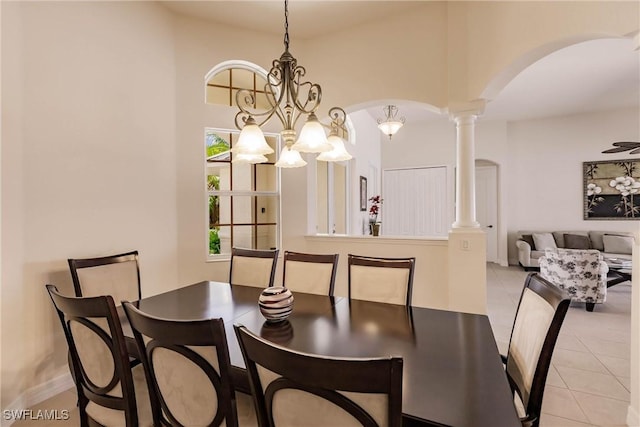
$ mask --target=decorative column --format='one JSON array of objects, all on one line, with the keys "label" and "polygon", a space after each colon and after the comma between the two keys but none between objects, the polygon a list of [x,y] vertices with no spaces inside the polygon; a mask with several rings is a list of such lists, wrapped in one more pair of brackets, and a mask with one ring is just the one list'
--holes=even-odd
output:
[{"label": "decorative column", "polygon": [[457,150],[456,159],[456,217],[448,236],[448,304],[450,310],[486,314],[486,235],[476,220],[475,191],[475,148],[474,144],[475,120],[484,110],[485,100],[478,100],[466,104],[449,108],[451,119],[455,121],[457,134],[456,141]]},{"label": "decorative column", "polygon": [[479,228],[480,226],[476,219],[475,192],[475,121],[478,115],[482,114],[484,107],[484,101],[480,106],[473,104],[466,107],[470,108],[451,111],[451,115],[456,124],[457,137],[456,144],[456,215],[452,228]]}]

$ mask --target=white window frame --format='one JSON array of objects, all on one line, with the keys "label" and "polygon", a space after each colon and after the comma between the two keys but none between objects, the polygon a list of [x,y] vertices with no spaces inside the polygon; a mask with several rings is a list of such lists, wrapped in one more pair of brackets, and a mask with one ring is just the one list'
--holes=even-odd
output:
[{"label": "white window frame", "polygon": [[[206,148],[203,151],[203,185],[205,205],[204,213],[205,233],[204,245],[207,262],[214,261],[226,261],[230,259],[230,253],[214,254],[210,254],[209,249],[210,238],[209,217],[209,196],[260,196],[275,197],[278,211],[276,217],[276,247],[281,249],[282,245],[281,221],[282,217],[281,194],[281,171],[273,165],[268,165],[276,169],[276,188],[274,191],[218,190],[209,191],[207,185],[208,169],[209,165],[207,161]],[[223,134],[231,134],[239,135],[240,131],[236,129],[230,129],[207,126],[203,132],[203,143],[206,144],[206,134],[211,131]],[[265,136],[276,138],[276,155],[280,152],[281,146],[281,136],[277,133],[272,133],[264,132]],[[235,226],[231,220],[230,227]]]}]

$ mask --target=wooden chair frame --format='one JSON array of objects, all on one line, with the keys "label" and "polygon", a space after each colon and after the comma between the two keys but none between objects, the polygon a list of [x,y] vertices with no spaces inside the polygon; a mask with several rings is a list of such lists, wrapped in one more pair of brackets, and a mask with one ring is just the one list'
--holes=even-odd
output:
[{"label": "wooden chair frame", "polygon": [[335,281],[339,256],[339,254],[314,254],[286,251],[285,251],[284,255],[283,276],[283,286],[286,286],[286,273],[287,261],[304,262],[322,264],[332,264],[332,269],[328,294],[330,296],[334,296]]},{"label": "wooden chair frame", "polygon": [[[381,393],[388,394],[388,426],[393,427],[400,427],[402,423],[402,377],[403,361],[401,357],[378,358],[335,358],[315,355],[294,351],[272,343],[257,336],[241,325],[233,325],[243,355],[248,373],[259,425],[263,427],[275,427],[272,409],[273,398],[276,392],[282,389],[295,389],[307,392],[329,401],[343,409],[355,418],[365,427],[377,427],[376,423],[366,410],[338,391],[365,393]],[[281,376],[267,386],[264,392],[258,373],[257,364]]]},{"label": "wooden chair frame", "polygon": [[279,249],[271,250],[258,250],[242,248],[232,248],[230,263],[229,276],[229,281],[230,285],[233,285],[232,281],[233,273],[233,258],[236,256],[245,257],[268,258],[272,258],[272,265],[269,283],[268,287],[272,287],[274,283],[275,278],[276,266],[278,257]]},{"label": "wooden chair frame", "polygon": [[[162,348],[174,351],[191,361],[203,371],[209,379],[218,397],[217,413],[209,426],[218,426],[225,422],[228,427],[238,427],[237,409],[231,374],[231,364],[223,319],[214,319],[183,321],[178,321],[160,318],[149,315],[139,310],[132,304],[125,301],[123,307],[131,325],[147,377],[151,399],[154,425],[183,426],[172,414],[157,384],[152,355],[155,350]],[[219,373],[200,355],[187,346],[215,346],[219,369]],[[145,343],[143,335],[152,339]]]},{"label": "wooden chair frame", "polygon": [[[571,301],[570,296],[537,273],[531,273],[527,276],[515,316],[517,320],[523,296],[527,288],[542,298],[553,308],[555,312],[544,341],[536,367],[529,395],[528,403],[525,408],[526,416],[522,419],[523,425],[535,427],[539,426],[543,398],[546,381],[555,345],[564,319]],[[523,391],[519,388],[507,370],[507,375],[512,391],[522,398]],[[507,357],[503,357],[503,361],[507,364],[510,356],[508,352]],[[515,327],[515,319],[511,334],[509,348]]]},{"label": "wooden chair frame", "polygon": [[[75,294],[78,297],[83,297],[83,293],[77,270],[87,268],[97,267],[126,262],[135,261],[137,276],[137,299],[141,300],[141,284],[138,257],[139,259],[139,255],[137,250],[129,252],[101,257],[78,259],[68,259],[68,263],[73,281]],[[134,359],[134,363],[140,363],[139,359],[138,350],[134,340],[129,337],[125,337],[125,342],[130,354]]]},{"label": "wooden chair frame", "polygon": [[352,265],[371,267],[397,268],[408,269],[409,271],[407,287],[406,304],[411,306],[413,281],[415,265],[415,257],[403,258],[383,258],[348,254],[348,295],[351,300],[351,269]]},{"label": "wooden chair frame", "polygon": [[81,297],[83,296],[81,283],[80,282],[77,271],[78,269],[104,266],[124,262],[135,261],[136,265],[138,284],[138,300],[141,299],[141,285],[138,258],[138,250],[124,253],[102,257],[79,259],[68,259],[69,266],[74,286],[76,296]]},{"label": "wooden chair frame", "polygon": [[[90,401],[103,407],[123,411],[127,427],[138,427],[138,418],[135,391],[129,358],[120,322],[113,298],[109,296],[87,297],[66,297],[60,294],[55,286],[47,283],[46,287],[60,319],[69,348],[78,397],[81,426],[98,425],[86,412],[86,407]],[[70,321],[77,321],[97,334],[108,347],[114,360],[114,374],[108,385],[99,387],[92,383],[83,369],[70,326]],[[92,318],[106,318],[109,328],[110,336],[99,326],[93,322]],[[106,394],[119,384],[122,391],[122,397],[116,397]]]}]

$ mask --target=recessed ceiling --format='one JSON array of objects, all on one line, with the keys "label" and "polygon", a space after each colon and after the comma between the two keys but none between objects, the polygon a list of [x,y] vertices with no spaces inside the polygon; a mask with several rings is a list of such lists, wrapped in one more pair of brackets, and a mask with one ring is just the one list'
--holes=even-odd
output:
[{"label": "recessed ceiling", "polygon": [[[631,39],[600,39],[577,44],[552,53],[526,68],[519,74],[487,105],[483,120],[497,119],[510,121],[634,107],[640,107],[640,51],[635,50]],[[343,1],[290,0],[289,9],[289,23],[292,42],[297,38],[311,38],[333,31],[337,31],[367,22],[383,21],[386,17],[421,6],[421,1]],[[284,1],[168,1],[161,3],[174,12],[196,18],[272,34],[281,35],[284,31]],[[444,117],[435,113],[430,109],[411,103],[394,102],[400,109],[399,114],[407,117],[407,122],[432,120]],[[382,117],[382,105],[366,109],[374,118]]]},{"label": "recessed ceiling", "polygon": [[583,113],[640,106],[640,51],[634,51],[633,41],[629,39],[598,39],[577,44],[557,51],[541,59],[528,67],[515,77],[498,95],[495,100],[488,103],[484,116],[493,119],[518,120]]},{"label": "recessed ceiling", "polygon": [[[414,8],[422,6],[420,1],[376,1],[358,0],[354,1],[342,0],[323,1],[313,0],[290,0],[289,5],[289,30],[292,41],[297,38],[306,39],[322,35],[371,21],[382,21],[387,17]],[[162,1],[161,3],[174,12],[209,21],[276,35],[284,35],[284,1],[237,1]]]}]

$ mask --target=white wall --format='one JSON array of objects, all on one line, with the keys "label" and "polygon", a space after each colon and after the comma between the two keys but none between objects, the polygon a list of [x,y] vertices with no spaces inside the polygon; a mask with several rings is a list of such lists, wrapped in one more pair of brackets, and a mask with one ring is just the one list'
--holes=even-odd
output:
[{"label": "white wall", "polygon": [[[456,144],[456,124],[445,117],[419,122],[409,122],[394,136],[392,141],[383,141],[381,151],[381,161],[383,169],[436,166],[446,166],[448,171],[449,203],[450,225],[454,220]],[[494,121],[485,123],[480,116],[475,128],[476,158],[489,161],[496,164],[498,169],[498,260],[505,266],[507,262],[507,225],[509,220],[505,210],[509,202],[509,194],[503,190],[507,185],[509,173],[506,126],[505,122]]]},{"label": "white wall", "polygon": [[175,84],[173,38],[170,16],[155,3],[26,3],[3,6],[3,65],[8,64],[9,75],[3,74],[3,87],[12,89],[3,92],[2,191],[3,228],[2,311],[3,321],[2,408],[12,405],[26,389],[66,374],[66,346],[60,325],[44,287],[44,283],[54,283],[66,293],[73,293],[66,258],[95,256],[135,249],[139,249],[143,296],[173,288],[177,278],[176,241],[175,128]]},{"label": "white wall", "polygon": [[[583,220],[582,205],[582,162],[587,161],[639,158],[626,153],[614,154],[601,154],[616,141],[636,141],[640,139],[640,122],[638,109],[625,109],[614,111],[516,122],[484,121],[481,116],[476,125],[476,158],[491,161],[498,165],[499,207],[499,258],[502,263],[518,264],[515,249],[515,235],[519,229],[538,230],[586,230],[593,229],[633,231],[633,221]],[[382,144],[382,168],[389,168],[445,165],[455,168],[455,124],[445,119],[416,123],[407,123],[393,139],[393,144]]]},{"label": "white wall", "polygon": [[[368,112],[361,110],[349,114],[354,126],[356,135],[356,145],[346,144],[346,148],[354,158],[351,162],[351,175],[350,179],[351,189],[351,235],[369,235],[368,225],[369,217],[368,212],[369,202],[367,202],[367,211],[360,211],[360,175],[367,178],[368,198],[376,194],[380,194],[381,188],[381,133],[377,127],[377,123]],[[372,171],[377,170],[377,175]]]},{"label": "white wall", "polygon": [[582,163],[586,161],[628,159],[638,159],[627,153],[601,154],[616,141],[640,141],[640,112],[637,108],[614,111],[509,123],[508,128],[508,164],[510,169],[507,192],[509,199],[507,210],[509,237],[509,260],[517,265],[517,254],[514,241],[517,230],[594,230],[636,231],[635,221],[613,220],[584,220],[582,190],[583,182]]}]

